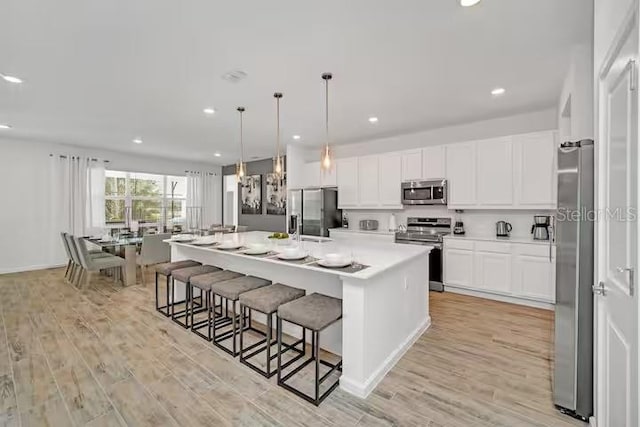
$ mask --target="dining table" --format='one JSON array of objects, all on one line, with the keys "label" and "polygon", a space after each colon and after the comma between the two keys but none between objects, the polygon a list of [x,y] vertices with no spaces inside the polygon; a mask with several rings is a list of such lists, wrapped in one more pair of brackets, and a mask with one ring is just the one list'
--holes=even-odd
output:
[{"label": "dining table", "polygon": [[125,265],[123,282],[125,286],[131,286],[136,284],[137,280],[137,266],[136,262],[137,254],[137,249],[142,243],[143,237],[125,236],[118,237],[114,237],[109,239],[85,237],[85,239],[93,244],[98,246],[104,251],[115,251],[121,247],[124,253]]}]

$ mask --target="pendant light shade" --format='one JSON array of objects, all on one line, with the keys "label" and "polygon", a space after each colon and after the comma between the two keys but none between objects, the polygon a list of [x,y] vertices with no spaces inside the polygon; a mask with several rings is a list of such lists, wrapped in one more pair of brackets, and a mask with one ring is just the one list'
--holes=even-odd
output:
[{"label": "pendant light shade", "polygon": [[273,95],[276,100],[276,120],[277,124],[276,141],[276,155],[273,160],[273,171],[277,178],[281,179],[284,175],[284,164],[283,159],[281,155],[280,140],[280,100],[284,95],[281,93],[277,92]]},{"label": "pendant light shade", "polygon": [[240,159],[236,166],[236,176],[239,182],[246,176],[246,165],[243,160],[244,156],[243,143],[243,114],[246,108],[242,107],[238,107],[237,110],[240,115]]},{"label": "pendant light shade", "polygon": [[322,78],[325,82],[325,124],[326,138],[325,145],[322,150],[321,155],[321,171],[328,171],[332,169],[334,165],[333,154],[330,147],[329,130],[329,82],[332,78],[332,73],[323,73]]}]

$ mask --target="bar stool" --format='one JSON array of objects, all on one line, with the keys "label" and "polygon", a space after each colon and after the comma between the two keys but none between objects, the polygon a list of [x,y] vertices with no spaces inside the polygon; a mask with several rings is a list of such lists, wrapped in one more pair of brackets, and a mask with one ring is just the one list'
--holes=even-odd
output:
[{"label": "bar stool", "polygon": [[[320,332],[336,322],[342,318],[342,299],[314,293],[282,305],[278,309],[277,331],[278,335],[278,372],[277,381],[279,385],[300,397],[318,406],[339,384],[339,378],[320,396],[320,386],[335,370],[342,371],[342,359],[335,365],[319,358],[319,344]],[[282,372],[281,354],[282,340],[282,324],[283,320],[312,331],[312,357],[294,369],[283,377]],[[285,382],[313,362],[315,363],[314,397],[308,395]],[[320,378],[320,364],[327,366],[331,369]]]},{"label": "bar stool", "polygon": [[[205,305],[201,294],[200,297],[200,302],[196,304],[198,309],[192,308],[190,314],[189,307],[189,301],[193,302],[190,293],[191,292],[190,279],[195,276],[222,270],[220,268],[208,265],[199,265],[175,270],[172,272],[171,279],[172,292],[174,288],[176,280],[185,284],[185,309],[177,313],[175,311],[175,304],[172,304],[171,309],[171,317],[173,321],[185,328],[189,328],[189,315],[193,315],[208,309]],[[185,318],[184,323],[179,319]]]},{"label": "bar stool", "polygon": [[[184,260],[182,261],[163,263],[155,266],[155,290],[156,310],[168,317],[170,316],[169,302],[170,300],[170,283],[171,273],[175,270],[200,265],[200,263],[192,260]],[[158,277],[160,275],[166,276],[166,305],[160,307],[158,291],[159,289]]]},{"label": "bar stool", "polygon": [[[229,280],[240,277],[244,277],[244,274],[228,270],[219,271],[205,274],[192,277],[190,281],[191,291],[190,289],[191,300],[189,306],[193,308],[193,288],[198,288],[205,296],[205,303],[208,308],[207,312],[208,314],[207,319],[196,322],[192,313],[191,331],[208,341],[212,340],[213,312],[216,308],[220,308],[220,314],[222,314],[222,301],[219,306],[215,304],[215,299],[211,299],[211,288],[213,284],[220,282]],[[207,327],[207,334],[200,333],[200,329]],[[231,321],[228,316],[218,321],[221,323],[226,320]]]},{"label": "bar stool", "polygon": [[[211,285],[211,297],[214,301],[217,295],[226,305],[230,301],[232,302],[231,315],[230,321],[232,330],[223,333],[218,336],[217,331],[228,325],[223,322],[220,322],[214,310],[213,333],[212,340],[215,345],[234,357],[238,355],[237,346],[237,337],[238,333],[237,328],[238,321],[236,307],[240,294],[266,286],[270,285],[272,281],[252,276],[244,276],[222,282],[218,282]],[[252,327],[250,317],[248,318],[248,327],[245,323],[247,318],[241,316],[240,329],[249,329],[262,335],[262,331],[256,329]],[[221,344],[224,340],[232,339],[233,343],[230,349]],[[226,317],[229,317],[227,305]]]},{"label": "bar stool", "polygon": [[[239,358],[241,362],[267,378],[271,378],[277,371],[271,369],[271,362],[279,355],[271,355],[271,347],[277,343],[278,330],[276,330],[276,339],[272,339],[273,317],[277,312],[279,306],[304,296],[307,291],[278,283],[241,294],[239,299],[240,307],[240,312],[243,317],[250,316],[253,310],[264,314],[267,318],[267,328],[265,338],[245,348],[243,343],[244,337],[244,328],[240,332],[240,343]],[[284,352],[293,350],[299,354],[285,363],[283,369],[295,362],[305,355],[306,331],[303,327],[303,334],[301,339],[291,344],[285,344]],[[266,350],[266,371],[250,362],[250,359]],[[301,350],[295,347],[302,343]]]}]

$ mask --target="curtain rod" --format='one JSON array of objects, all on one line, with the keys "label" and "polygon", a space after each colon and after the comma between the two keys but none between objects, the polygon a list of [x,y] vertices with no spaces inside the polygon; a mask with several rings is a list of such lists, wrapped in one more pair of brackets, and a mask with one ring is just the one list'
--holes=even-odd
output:
[{"label": "curtain rod", "polygon": [[218,175],[217,173],[209,172],[205,172],[195,171],[185,170],[185,173],[200,174],[204,173],[208,175],[216,176]]},{"label": "curtain rod", "polygon": [[[96,158],[89,158],[90,161],[101,161],[100,159]],[[66,155],[59,155],[59,158],[63,158],[65,159],[69,157]],[[71,159],[79,159],[82,157],[78,156],[71,156]],[[102,160],[103,162],[107,163],[111,162],[108,160]],[[50,158],[51,157],[55,156],[55,154],[50,154]]]}]

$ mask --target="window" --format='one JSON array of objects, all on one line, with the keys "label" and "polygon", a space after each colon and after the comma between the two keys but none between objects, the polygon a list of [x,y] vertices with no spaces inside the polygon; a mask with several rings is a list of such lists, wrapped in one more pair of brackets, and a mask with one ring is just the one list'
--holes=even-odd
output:
[{"label": "window", "polygon": [[114,171],[106,171],[105,188],[105,217],[108,226],[122,226],[136,220],[140,225],[157,227],[164,226],[171,227],[175,224],[183,224],[186,216],[186,176],[172,176]]}]

